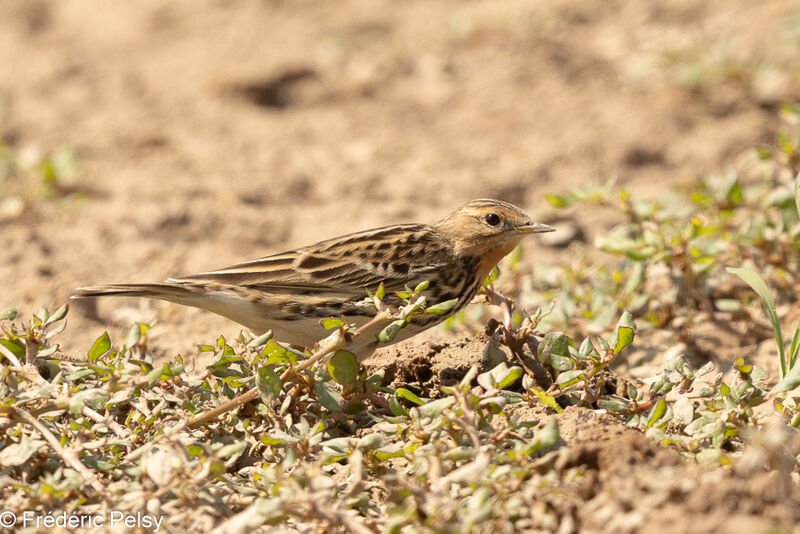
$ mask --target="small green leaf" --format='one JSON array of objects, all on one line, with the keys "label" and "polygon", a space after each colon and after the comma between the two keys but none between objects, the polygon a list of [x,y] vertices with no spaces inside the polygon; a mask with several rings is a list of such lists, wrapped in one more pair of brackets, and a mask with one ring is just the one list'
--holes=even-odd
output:
[{"label": "small green leaf", "polygon": [[560,434],[556,417],[549,417],[535,435],[535,440],[533,450],[530,451],[530,454],[540,451],[548,449],[556,445],[559,441]]},{"label": "small green leaf", "polygon": [[200,445],[196,444],[192,444],[187,446],[187,451],[190,455],[195,457],[203,455],[205,453],[205,449]]},{"label": "small green leaf", "polygon": [[522,376],[523,372],[521,367],[516,366],[509,368],[505,362],[502,362],[490,370],[477,376],[477,383],[487,390],[494,388],[503,389],[511,385],[517,381]]},{"label": "small green leaf", "polygon": [[38,351],[37,356],[39,358],[45,358],[51,355],[57,351],[58,349],[59,351],[59,346],[57,345],[53,345]]},{"label": "small green leaf", "polygon": [[145,376],[145,380],[147,383],[151,384],[159,380],[165,375],[169,376],[169,368],[166,364],[160,367],[156,367],[149,372]]},{"label": "small green leaf", "polygon": [[256,337],[247,343],[247,347],[258,347],[263,345],[271,339],[273,335],[272,330],[267,330],[266,332]]},{"label": "small green leaf", "polygon": [[574,370],[564,372],[559,375],[556,381],[556,385],[562,390],[585,379],[585,370]]},{"label": "small green leaf", "polygon": [[59,308],[51,315],[45,320],[44,324],[45,326],[56,322],[62,320],[67,314],[70,307],[66,304]]},{"label": "small green leaf", "polygon": [[744,375],[748,375],[752,372],[753,368],[753,364],[745,364],[744,359],[740,357],[734,362],[734,366],[738,371]]},{"label": "small green leaf", "polygon": [[577,358],[581,360],[589,360],[592,354],[595,350],[590,338],[586,337],[583,341],[580,346],[577,353]]},{"label": "small green leaf", "polygon": [[84,369],[76,371],[64,375],[64,380],[67,382],[76,382],[86,377],[90,376],[95,375],[95,371],[91,369]]},{"label": "small green leaf", "polygon": [[791,391],[800,386],[800,362],[797,362],[775,386],[771,391],[771,393],[776,393],[788,391]]},{"label": "small green leaf", "polygon": [[10,351],[19,359],[23,359],[25,356],[25,348],[20,341],[14,340],[4,339],[0,339],[0,344],[6,348]]},{"label": "small green leaf", "polygon": [[619,319],[614,333],[609,344],[612,348],[613,355],[618,355],[621,351],[633,341],[635,334],[635,326],[632,314],[626,310]]},{"label": "small green leaf", "polygon": [[333,412],[342,412],[342,405],[343,399],[339,392],[330,387],[329,383],[318,381],[316,384],[316,392],[317,398],[322,406]]},{"label": "small green leaf", "polygon": [[633,250],[638,246],[636,242],[631,239],[617,236],[615,235],[601,235],[595,238],[595,246],[600,249],[611,253],[620,254],[626,254],[629,250]]},{"label": "small green leaf", "polygon": [[616,355],[619,354],[622,350],[632,342],[634,338],[634,329],[630,327],[619,326],[616,331],[617,336],[616,342],[613,349],[613,353]]},{"label": "small green leaf", "polygon": [[512,366],[514,367],[509,368],[507,376],[497,384],[498,389],[504,389],[514,384],[523,374],[523,368],[516,366]]},{"label": "small green leaf", "polygon": [[47,442],[43,440],[33,440],[24,438],[18,443],[12,443],[4,447],[0,452],[0,465],[7,467],[14,467],[24,464],[41,448],[46,446]]},{"label": "small green leaf", "polygon": [[798,320],[790,347],[788,357],[787,355],[788,361],[787,366],[790,368],[794,367],[797,361],[797,357],[800,352],[800,317]]},{"label": "small green leaf", "polygon": [[267,405],[270,405],[274,399],[278,396],[282,389],[282,384],[279,375],[268,366],[263,366],[258,369],[256,374],[255,383],[261,394],[262,402]]},{"label": "small green leaf", "polygon": [[16,317],[17,313],[16,309],[12,307],[9,307],[0,313],[0,320],[12,320]]},{"label": "small green leaf", "polygon": [[626,413],[629,409],[629,403],[621,399],[611,398],[602,398],[598,400],[598,404],[602,407],[609,411],[619,413]]},{"label": "small green leaf", "polygon": [[279,435],[272,435],[274,434],[278,434],[278,432],[268,433],[262,434],[260,439],[263,444],[270,446],[276,446],[283,445],[287,443],[293,443],[296,441],[292,439],[285,439],[289,436]]},{"label": "small green leaf", "polygon": [[654,395],[665,395],[671,391],[676,385],[666,380],[658,380],[650,385],[650,393]]},{"label": "small green leaf", "polygon": [[420,283],[415,287],[413,292],[414,294],[418,294],[425,290],[429,287],[429,280],[428,282],[427,280]]},{"label": "small green leaf", "polygon": [[478,368],[476,365],[472,365],[465,375],[462,378],[459,384],[464,390],[469,389],[469,387],[472,382],[478,374]]},{"label": "small green leaf", "polygon": [[319,321],[322,327],[327,330],[344,326],[346,324],[344,320],[336,318],[326,318]]},{"label": "small green leaf", "polygon": [[734,204],[740,204],[743,200],[743,196],[741,184],[736,174],[732,173],[726,186],[726,190],[724,192],[725,199]]},{"label": "small green leaf", "polygon": [[568,357],[555,354],[550,354],[550,363],[555,370],[561,372],[570,370],[575,367],[574,363],[572,359]]},{"label": "small green leaf", "polygon": [[140,323],[135,323],[130,329],[128,334],[126,338],[125,347],[127,349],[134,347],[139,341],[141,337],[142,332],[141,331]]},{"label": "small green leaf", "polygon": [[425,404],[425,401],[419,397],[409,390],[401,387],[395,391],[395,396],[398,398],[402,398],[417,405],[421,406]]},{"label": "small green leaf", "polygon": [[359,372],[359,364],[357,358],[353,353],[343,350],[339,350],[332,356],[327,364],[327,371],[334,381],[344,386],[352,384],[356,382]]},{"label": "small green leaf", "polygon": [[642,262],[652,257],[657,251],[654,247],[650,246],[646,246],[638,249],[631,249],[625,250],[626,256],[630,259],[637,262]]},{"label": "small green leaf", "polygon": [[710,361],[705,364],[699,369],[695,372],[695,375],[699,377],[707,374],[713,371],[715,367],[714,361]]},{"label": "small green leaf", "polygon": [[567,195],[559,194],[547,194],[545,198],[553,207],[559,208],[563,208],[568,207],[571,203],[571,199]]},{"label": "small green leaf", "polygon": [[508,264],[513,271],[517,269],[523,258],[523,248],[521,244],[517,245],[507,257]]},{"label": "small green leaf", "polygon": [[434,418],[439,417],[444,410],[456,402],[454,397],[445,397],[431,401],[418,408],[420,414],[424,417],[430,417]]},{"label": "small green leaf", "polygon": [[786,375],[789,364],[785,357],[781,327],[777,313],[774,300],[769,289],[764,280],[758,273],[749,268],[737,268],[727,267],[727,271],[738,276],[752,288],[757,294],[761,298],[764,309],[773,327],[779,353],[782,376]]},{"label": "small green leaf", "polygon": [[489,409],[490,412],[496,414],[501,412],[504,407],[508,404],[508,399],[502,396],[498,395],[498,396],[486,398],[482,400],[478,404],[478,406],[490,408]]},{"label": "small green leaf", "polygon": [[87,355],[89,361],[93,363],[99,358],[108,352],[111,348],[111,344],[109,336],[107,332],[104,332],[94,343],[89,351]]},{"label": "small green leaf", "polygon": [[383,436],[378,433],[374,432],[365,435],[358,440],[355,445],[355,450],[366,451],[371,451],[382,447],[385,441]]},{"label": "small green leaf", "polygon": [[351,437],[339,437],[337,438],[332,438],[324,441],[319,444],[321,447],[326,448],[332,449],[334,452],[348,454],[352,451],[351,442]]},{"label": "small green leaf", "polygon": [[484,280],[482,285],[485,287],[490,285],[500,276],[500,271],[498,267],[494,266],[487,277]]},{"label": "small green leaf", "polygon": [[396,396],[392,396],[389,400],[389,408],[393,415],[398,416],[409,416],[409,412],[400,404]]},{"label": "small green leaf", "polygon": [[[562,360],[557,357],[570,359],[570,354],[569,347],[573,346],[573,341],[561,332],[555,331],[547,334],[539,345],[538,352],[538,360],[544,364],[548,364],[556,368],[556,364],[560,367],[564,367]],[[573,366],[570,362],[568,369]],[[555,362],[553,357],[555,355]]]},{"label": "small green leaf", "polygon": [[296,354],[272,340],[270,340],[262,351],[261,356],[262,358],[266,357],[266,365],[281,364],[289,364],[294,365],[298,359]]},{"label": "small green leaf", "polygon": [[385,288],[383,283],[381,283],[376,291],[375,296],[379,299],[383,299],[385,296]]},{"label": "small green leaf", "polygon": [[392,322],[383,329],[377,336],[378,340],[383,343],[389,343],[392,341],[402,327],[403,328],[406,324],[406,320],[402,319],[399,319]]},{"label": "small green leaf", "polygon": [[233,456],[239,453],[249,446],[248,443],[242,441],[228,444],[221,447],[216,452],[215,450],[214,456],[218,458],[223,459]]},{"label": "small green leaf", "polygon": [[651,409],[648,415],[647,420],[647,426],[652,427],[665,415],[667,410],[667,406],[666,402],[663,398],[659,398],[655,405]]},{"label": "small green leaf", "polygon": [[401,444],[392,444],[394,445],[387,446],[377,450],[373,453],[376,459],[380,462],[382,462],[392,458],[402,458],[406,455]]},{"label": "small green leaf", "polygon": [[768,371],[761,367],[753,365],[750,374],[750,378],[755,381],[764,380],[768,379],[770,375]]},{"label": "small green leaf", "polygon": [[773,153],[771,149],[763,147],[759,147],[757,148],[756,149],[756,154],[759,159],[768,159],[773,156],[772,155]]},{"label": "small green leaf", "polygon": [[134,324],[130,329],[126,339],[125,346],[126,349],[129,349],[135,346],[140,341],[142,336],[146,334],[149,331],[150,327],[148,324],[139,322]]},{"label": "small green leaf", "polygon": [[430,314],[442,315],[450,312],[454,308],[458,301],[458,299],[452,299],[429,306],[425,309],[425,313]]},{"label": "small green leaf", "polygon": [[551,395],[548,395],[543,389],[538,386],[534,386],[530,388],[530,392],[534,394],[539,401],[546,406],[553,409],[556,413],[560,413],[565,410],[559,406],[556,398]]},{"label": "small green leaf", "polygon": [[794,146],[790,139],[789,135],[784,132],[780,132],[778,135],[778,142],[782,149],[787,155],[791,156],[794,152]]}]

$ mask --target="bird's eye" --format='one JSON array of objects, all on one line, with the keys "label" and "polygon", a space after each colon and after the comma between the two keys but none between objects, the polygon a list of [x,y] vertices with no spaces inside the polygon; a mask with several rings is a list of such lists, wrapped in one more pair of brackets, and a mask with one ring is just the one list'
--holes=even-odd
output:
[{"label": "bird's eye", "polygon": [[485,222],[491,226],[496,226],[500,224],[500,218],[497,214],[493,213],[492,213],[485,215]]}]

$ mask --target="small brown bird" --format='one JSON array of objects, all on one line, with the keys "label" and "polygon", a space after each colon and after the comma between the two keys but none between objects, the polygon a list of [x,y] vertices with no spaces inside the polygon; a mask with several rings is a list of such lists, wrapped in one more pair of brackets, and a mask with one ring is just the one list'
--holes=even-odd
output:
[{"label": "small brown bird", "polygon": [[[78,288],[75,297],[126,296],[155,298],[208,310],[231,319],[258,334],[271,329],[276,339],[301,346],[311,346],[326,334],[318,322],[325,317],[340,317],[359,326],[374,317],[376,310],[365,298],[367,290],[375,291],[382,282],[385,287],[387,304],[396,305],[400,300],[393,294],[428,280],[429,286],[424,292],[428,305],[453,300],[457,302],[448,314],[417,317],[395,337],[394,342],[410,337],[444,320],[469,302],[493,267],[529,234],[554,231],[552,227],[536,222],[514,205],[499,200],[479,199],[467,203],[435,224],[400,224],[350,234],[222,269],[149,284],[115,284]],[[362,358],[373,351],[378,342],[372,332],[356,339],[350,349]]]}]

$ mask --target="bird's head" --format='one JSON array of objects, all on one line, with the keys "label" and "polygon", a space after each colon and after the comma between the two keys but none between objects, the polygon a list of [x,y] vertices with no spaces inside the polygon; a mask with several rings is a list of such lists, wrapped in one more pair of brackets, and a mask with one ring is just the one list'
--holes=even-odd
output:
[{"label": "bird's head", "polygon": [[517,246],[526,235],[537,233],[550,232],[556,230],[550,226],[533,221],[523,210],[507,202],[491,199],[479,199],[468,202],[438,222],[435,227],[452,241],[457,253],[481,257],[487,264],[491,262],[490,268]]}]

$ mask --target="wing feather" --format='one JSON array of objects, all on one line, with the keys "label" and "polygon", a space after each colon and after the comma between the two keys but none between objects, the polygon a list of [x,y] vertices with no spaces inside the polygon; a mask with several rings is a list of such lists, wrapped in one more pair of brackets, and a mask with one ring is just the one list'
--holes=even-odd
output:
[{"label": "wing feather", "polygon": [[346,235],[299,249],[288,251],[221,269],[168,280],[173,283],[214,283],[239,286],[272,293],[297,293],[308,294],[321,293],[362,294],[367,289],[374,290],[382,282],[388,291],[397,291],[429,278],[434,271],[452,260],[452,249],[437,230],[428,225],[406,224],[385,227]]}]

